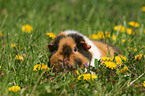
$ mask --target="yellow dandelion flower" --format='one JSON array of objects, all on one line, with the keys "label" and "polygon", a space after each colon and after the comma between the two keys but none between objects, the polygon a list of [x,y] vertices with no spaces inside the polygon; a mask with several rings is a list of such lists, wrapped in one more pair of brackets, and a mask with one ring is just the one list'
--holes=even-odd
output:
[{"label": "yellow dandelion flower", "polygon": [[100,39],[104,39],[105,37],[103,31],[98,31],[98,35]]},{"label": "yellow dandelion flower", "polygon": [[1,70],[1,65],[0,68]]},{"label": "yellow dandelion flower", "polygon": [[124,38],[122,41],[123,43],[127,41],[125,40]]},{"label": "yellow dandelion flower", "polygon": [[41,70],[46,69],[50,70],[50,69],[47,65],[42,63],[41,68]]},{"label": "yellow dandelion flower", "polygon": [[104,61],[112,61],[113,59],[109,57],[102,57],[100,58]]},{"label": "yellow dandelion flower", "polygon": [[123,34],[125,31],[125,27],[121,25],[118,25],[114,27],[114,30],[117,31],[121,31]]},{"label": "yellow dandelion flower", "polygon": [[104,62],[104,63],[106,66],[107,67],[111,68],[112,70],[117,68],[117,66],[114,62],[108,61]]},{"label": "yellow dandelion flower", "polygon": [[135,56],[135,60],[141,60],[141,59],[143,56],[143,54],[140,54]]},{"label": "yellow dandelion flower", "polygon": [[98,35],[97,34],[93,34],[88,37],[91,39],[98,39]]},{"label": "yellow dandelion flower", "polygon": [[12,49],[14,47],[16,47],[16,44],[11,44]]},{"label": "yellow dandelion flower", "polygon": [[125,66],[121,69],[121,73],[124,73],[128,71],[128,68],[129,67]]},{"label": "yellow dandelion flower", "polygon": [[117,64],[122,65],[122,60],[126,61],[126,57],[125,57],[121,55],[117,55],[119,56],[115,56],[116,65]]},{"label": "yellow dandelion flower", "polygon": [[133,29],[132,28],[128,28],[126,29],[128,34],[131,35],[133,33]]},{"label": "yellow dandelion flower", "polygon": [[105,32],[105,36],[109,38],[112,36],[106,31]]},{"label": "yellow dandelion flower", "polygon": [[140,26],[139,23],[132,21],[128,23],[130,24],[128,25],[135,27],[139,27]]},{"label": "yellow dandelion flower", "polygon": [[52,33],[46,33],[46,36],[51,37],[53,40],[55,38],[55,34],[51,32]]},{"label": "yellow dandelion flower", "polygon": [[91,39],[105,39],[103,38],[108,37],[108,39],[111,35],[106,31],[105,32],[105,36],[103,32],[104,31],[97,31],[97,34],[93,34],[88,37]]},{"label": "yellow dandelion flower", "polygon": [[134,51],[137,51],[137,49],[134,49]]},{"label": "yellow dandelion flower", "polygon": [[27,24],[25,25],[23,25],[22,28],[22,32],[31,33],[29,32],[33,31],[33,27],[31,25]]},{"label": "yellow dandelion flower", "polygon": [[145,7],[144,5],[141,9],[144,13],[145,11]]},{"label": "yellow dandelion flower", "polygon": [[2,38],[3,35],[1,31],[0,30],[0,35]]},{"label": "yellow dandelion flower", "polygon": [[40,64],[35,64],[37,65],[34,65],[33,71],[37,71],[40,70],[41,66]]},{"label": "yellow dandelion flower", "polygon": [[18,46],[19,50],[21,46],[19,44]]},{"label": "yellow dandelion flower", "polygon": [[13,86],[8,89],[10,91],[16,92],[20,90],[21,88],[18,86]]},{"label": "yellow dandelion flower", "polygon": [[144,80],[143,86],[145,87],[145,82]]},{"label": "yellow dandelion flower", "polygon": [[82,74],[80,75],[79,75],[77,79],[80,80],[82,80],[81,78],[83,77],[83,80],[85,80],[90,81],[88,80],[93,80],[97,78],[97,75],[93,74]]},{"label": "yellow dandelion flower", "polygon": [[42,63],[43,64],[38,64],[34,65],[33,71],[36,71],[46,69],[50,70],[50,68],[46,65]]},{"label": "yellow dandelion flower", "polygon": [[112,40],[115,40],[116,38],[116,36],[114,35],[112,35]]},{"label": "yellow dandelion flower", "polygon": [[75,72],[78,76],[79,75],[79,71],[77,70],[75,70]]},{"label": "yellow dandelion flower", "polygon": [[22,58],[24,57],[20,55],[16,55],[15,60],[21,61],[25,60]]}]

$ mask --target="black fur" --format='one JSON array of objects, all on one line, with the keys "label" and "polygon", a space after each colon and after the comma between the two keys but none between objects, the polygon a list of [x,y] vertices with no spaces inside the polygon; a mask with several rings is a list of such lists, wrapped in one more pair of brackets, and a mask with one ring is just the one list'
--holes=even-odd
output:
[{"label": "black fur", "polygon": [[52,55],[52,53],[49,57],[48,65],[49,69],[51,66],[50,59]]},{"label": "black fur", "polygon": [[65,36],[63,35],[61,35],[55,38],[53,43],[54,45],[53,55],[56,51],[57,52],[60,40],[63,38],[65,38]]},{"label": "black fur", "polygon": [[[81,41],[85,42],[84,38],[81,36],[77,34],[75,34],[71,33],[73,34],[68,34],[68,38],[69,37],[73,38],[76,44],[76,47],[79,53],[80,53],[84,56],[89,60],[91,60],[92,56],[90,52],[84,49],[82,44],[79,42]],[[52,55],[53,54],[56,52],[57,52],[59,45],[61,39],[66,37],[63,35],[61,35],[55,38],[53,44],[55,45],[53,46],[54,48],[53,52],[51,52],[51,54],[49,58],[48,67],[50,67],[51,66],[50,61],[50,59]],[[66,45],[63,45],[63,46],[62,52],[63,50],[62,54],[65,56],[63,57],[69,57],[70,55],[71,53],[72,55],[72,50],[70,46]],[[82,65],[82,61],[78,58],[76,58],[74,59],[75,65],[73,66],[68,66],[68,68],[66,69],[72,70],[76,69],[78,65],[80,67]]]},{"label": "black fur", "polygon": [[72,51],[71,47],[66,44],[62,46],[64,47],[63,48],[62,51],[64,52],[62,52],[64,56],[65,58],[65,56],[68,57],[69,57],[72,52]]},{"label": "black fur", "polygon": [[84,49],[82,44],[79,42],[81,41],[85,42],[84,38],[78,34],[72,33],[73,34],[68,34],[68,37],[70,37],[74,39],[76,44],[78,44],[76,46],[79,52],[84,56],[90,60],[91,60],[92,56],[90,52]]},{"label": "black fur", "polygon": [[60,40],[63,38],[65,38],[65,36],[63,35],[62,35],[58,36],[58,37],[54,39],[53,46],[53,50],[51,50],[51,55],[49,56],[48,67],[51,67],[50,59],[52,55],[53,54],[57,52]]},{"label": "black fur", "polygon": [[80,67],[82,64],[82,62],[79,58],[75,58],[74,60],[77,68],[78,65]]}]

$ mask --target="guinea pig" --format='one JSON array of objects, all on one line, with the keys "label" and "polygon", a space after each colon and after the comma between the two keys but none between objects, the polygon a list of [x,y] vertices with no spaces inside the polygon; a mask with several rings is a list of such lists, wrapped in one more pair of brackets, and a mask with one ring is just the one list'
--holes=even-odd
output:
[{"label": "guinea pig", "polygon": [[49,58],[48,67],[53,66],[54,70],[57,71],[67,70],[69,71],[76,70],[78,66],[79,67],[81,68],[87,63],[94,67],[95,59],[101,60],[101,57],[105,57],[110,54],[111,57],[113,57],[115,52],[116,53],[121,54],[121,53],[116,47],[109,45],[106,44],[106,43],[98,41],[93,41],[88,38],[85,36],[75,31],[71,31],[69,30],[61,33],[56,36],[51,44],[48,44],[49,52],[50,50],[51,54]]}]

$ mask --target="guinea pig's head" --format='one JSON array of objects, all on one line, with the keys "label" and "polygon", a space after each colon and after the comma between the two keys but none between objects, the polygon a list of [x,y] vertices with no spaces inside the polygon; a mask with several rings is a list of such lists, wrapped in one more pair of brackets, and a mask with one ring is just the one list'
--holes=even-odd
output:
[{"label": "guinea pig's head", "polygon": [[48,44],[49,52],[50,50],[51,54],[49,60],[48,66],[52,66],[53,67],[55,71],[61,71],[65,70],[69,71],[77,69],[77,65],[79,67],[83,67],[84,64],[89,62],[90,59],[91,61],[92,56],[90,52],[89,53],[89,49],[92,47],[88,45],[87,44],[82,36],[81,36],[77,34],[68,34],[62,33],[58,35],[51,44]]}]

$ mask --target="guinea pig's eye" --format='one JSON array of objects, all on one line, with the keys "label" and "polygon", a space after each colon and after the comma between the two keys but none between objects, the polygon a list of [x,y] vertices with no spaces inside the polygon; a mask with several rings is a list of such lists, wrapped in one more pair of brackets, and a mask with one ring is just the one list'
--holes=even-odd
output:
[{"label": "guinea pig's eye", "polygon": [[73,50],[75,53],[77,50],[77,48],[75,46]]}]

